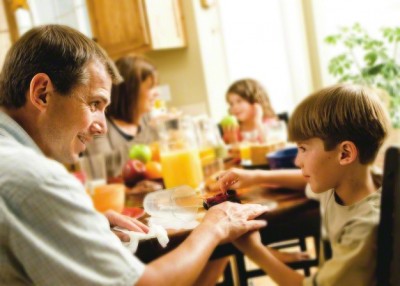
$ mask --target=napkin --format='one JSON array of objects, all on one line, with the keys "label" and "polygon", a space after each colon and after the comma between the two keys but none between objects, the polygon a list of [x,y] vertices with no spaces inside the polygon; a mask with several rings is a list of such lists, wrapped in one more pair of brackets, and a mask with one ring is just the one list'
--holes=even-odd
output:
[{"label": "napkin", "polygon": [[135,253],[137,249],[140,240],[145,240],[153,238],[157,238],[158,241],[162,247],[166,247],[169,241],[168,235],[166,230],[161,226],[156,224],[149,224],[149,232],[147,233],[138,232],[132,231],[119,227],[118,226],[113,228],[114,230],[122,232],[129,235],[131,241],[127,242],[123,242],[123,245],[129,249],[132,253]]}]

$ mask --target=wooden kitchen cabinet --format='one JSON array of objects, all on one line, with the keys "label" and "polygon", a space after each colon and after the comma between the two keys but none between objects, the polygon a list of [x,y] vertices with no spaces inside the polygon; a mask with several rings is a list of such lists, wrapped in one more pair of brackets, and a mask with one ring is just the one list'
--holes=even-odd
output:
[{"label": "wooden kitchen cabinet", "polygon": [[186,47],[186,43],[183,28],[183,21],[180,4],[180,0],[86,0],[93,36],[98,43],[105,49],[112,58],[116,58],[133,52]]}]

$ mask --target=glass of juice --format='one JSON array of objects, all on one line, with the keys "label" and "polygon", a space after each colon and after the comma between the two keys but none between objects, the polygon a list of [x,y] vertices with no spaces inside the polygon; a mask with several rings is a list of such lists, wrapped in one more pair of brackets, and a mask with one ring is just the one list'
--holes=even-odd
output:
[{"label": "glass of juice", "polygon": [[197,188],[203,183],[203,173],[201,161],[197,144],[197,140],[194,123],[190,117],[183,117],[169,120],[162,122],[158,127],[160,142],[160,156],[163,173],[163,178],[166,188],[172,188],[181,185],[187,185],[193,188]]},{"label": "glass of juice", "polygon": [[200,158],[197,149],[189,149],[177,150],[166,152],[161,153],[161,161],[163,172],[163,177],[166,188],[171,188],[182,185],[187,185],[196,188],[202,183],[203,179],[202,167]]}]

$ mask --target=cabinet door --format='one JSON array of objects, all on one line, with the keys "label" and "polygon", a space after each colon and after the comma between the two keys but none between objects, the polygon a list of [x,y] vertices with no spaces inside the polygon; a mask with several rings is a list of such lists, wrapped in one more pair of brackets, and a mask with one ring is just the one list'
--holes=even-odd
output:
[{"label": "cabinet door", "polygon": [[108,53],[111,58],[116,58],[134,51],[150,49],[150,41],[146,24],[143,1],[139,0],[87,0],[88,7],[93,35],[97,41]]}]

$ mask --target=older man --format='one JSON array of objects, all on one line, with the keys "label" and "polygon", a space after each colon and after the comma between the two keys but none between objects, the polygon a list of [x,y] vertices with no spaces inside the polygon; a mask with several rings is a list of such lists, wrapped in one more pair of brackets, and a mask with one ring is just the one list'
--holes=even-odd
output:
[{"label": "older man", "polygon": [[[106,54],[92,41],[71,28],[55,25],[50,25],[32,29],[22,36],[11,48],[6,58],[0,79],[0,285],[24,285],[28,284],[51,285],[191,285],[201,272],[214,248],[222,241],[231,241],[248,231],[262,228],[266,222],[252,220],[267,209],[260,206],[226,203],[213,208],[208,212],[203,221],[178,248],[146,266],[123,247],[118,239],[110,230],[110,222],[103,216],[95,211],[82,186],[65,169],[61,163],[70,163],[75,161],[94,135],[106,132],[104,112],[110,100],[111,83],[119,80],[119,76]],[[120,217],[109,218],[112,223],[122,224]],[[137,223],[139,229],[144,227]]]}]

